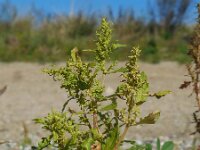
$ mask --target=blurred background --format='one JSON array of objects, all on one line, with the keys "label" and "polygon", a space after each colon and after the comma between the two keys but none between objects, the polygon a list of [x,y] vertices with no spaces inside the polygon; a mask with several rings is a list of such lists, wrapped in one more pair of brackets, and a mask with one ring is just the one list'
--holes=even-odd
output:
[{"label": "blurred background", "polygon": [[[155,138],[160,137],[161,141],[172,140],[176,143],[177,150],[191,150],[195,142],[195,135],[189,135],[196,130],[193,121],[192,114],[196,109],[194,95],[190,96],[192,91],[190,88],[180,91],[179,87],[184,81],[188,81],[186,66],[184,65],[190,61],[187,53],[191,36],[196,23],[197,13],[196,5],[200,0],[0,0],[0,150],[30,150],[32,145],[36,145],[40,138],[45,135],[40,126],[34,123],[33,119],[47,115],[52,109],[61,110],[63,104],[67,98],[66,92],[60,88],[59,83],[55,82],[47,75],[43,74],[41,70],[51,64],[64,65],[65,58],[70,56],[71,49],[76,47],[80,50],[80,54],[87,61],[93,59],[90,53],[82,52],[82,50],[94,48],[95,31],[102,17],[107,17],[112,22],[113,28],[113,38],[123,44],[128,46],[116,50],[112,56],[112,60],[121,60],[118,65],[123,67],[132,46],[139,46],[142,50],[140,68],[147,73],[148,78],[150,85],[151,93],[164,90],[170,90],[173,92],[159,101],[152,101],[151,97],[148,102],[143,105],[142,110],[144,115],[156,110],[161,110],[161,116],[158,122],[154,125],[150,125],[138,126],[130,129],[127,137],[131,139],[136,139],[140,143],[145,140],[155,143]],[[106,81],[105,93],[109,95],[114,92],[117,85],[121,79],[119,73],[105,79]],[[76,104],[74,102],[70,105],[76,109]]]},{"label": "blurred background", "polygon": [[[187,62],[188,58],[186,55],[188,41],[192,31],[197,15],[196,7],[197,0],[128,0],[126,1],[114,0],[48,0],[44,1],[38,0],[0,0],[0,61],[8,62],[13,61],[37,61],[41,62],[56,61],[61,61],[65,59],[66,53],[69,55],[71,49],[77,46],[80,50],[94,47],[93,41],[95,36],[95,30],[99,23],[102,16],[106,16],[108,20],[113,22],[114,39],[118,40],[123,44],[128,44],[126,48],[116,50],[113,56],[113,59],[125,60],[131,47],[139,45],[143,51],[141,59],[144,61],[156,63],[162,60],[171,60],[183,63]],[[90,55],[81,53],[86,59],[91,59]]]}]

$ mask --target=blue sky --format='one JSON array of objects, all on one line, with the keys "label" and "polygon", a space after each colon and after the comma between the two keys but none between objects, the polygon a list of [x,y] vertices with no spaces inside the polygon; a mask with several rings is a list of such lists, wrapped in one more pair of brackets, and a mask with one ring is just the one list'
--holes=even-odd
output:
[{"label": "blue sky", "polygon": [[[26,14],[30,9],[33,4],[37,8],[42,10],[46,13],[62,14],[63,13],[68,14],[70,11],[72,7],[71,6],[73,3],[74,13],[75,13],[81,10],[87,14],[95,12],[100,14],[102,13],[106,13],[109,7],[112,9],[115,14],[117,13],[120,7],[124,9],[133,9],[136,16],[143,16],[147,14],[146,10],[147,4],[148,6],[147,1],[154,1],[152,0],[9,0],[10,2],[16,6],[20,14],[21,15]],[[186,19],[191,22],[195,22],[196,15],[195,4],[200,1],[200,0],[193,0],[192,6],[190,10]],[[1,3],[5,0],[0,0]]]}]

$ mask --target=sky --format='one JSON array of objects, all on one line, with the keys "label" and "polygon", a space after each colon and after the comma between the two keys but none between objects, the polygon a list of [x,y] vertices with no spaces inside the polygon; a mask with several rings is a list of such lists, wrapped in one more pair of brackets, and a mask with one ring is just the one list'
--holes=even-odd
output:
[{"label": "sky", "polygon": [[[81,9],[85,14],[89,14],[94,12],[98,14],[102,14],[107,12],[108,8],[112,9],[114,13],[115,16],[120,8],[127,9],[133,9],[136,16],[140,17],[141,16],[147,16],[147,12],[146,10],[148,3],[146,2],[151,1],[155,1],[153,0],[9,0],[12,4],[16,6],[18,11],[20,15],[25,15],[31,8],[34,4],[34,7],[40,10],[41,10],[47,14],[49,13],[54,14],[68,14],[71,12],[78,13]],[[197,13],[195,9],[196,2],[200,2],[200,0],[193,0],[191,7],[188,12],[189,12],[187,16],[186,15],[186,20],[189,22],[195,22],[195,18],[197,17]],[[0,0],[0,3],[4,1],[6,0]]]}]

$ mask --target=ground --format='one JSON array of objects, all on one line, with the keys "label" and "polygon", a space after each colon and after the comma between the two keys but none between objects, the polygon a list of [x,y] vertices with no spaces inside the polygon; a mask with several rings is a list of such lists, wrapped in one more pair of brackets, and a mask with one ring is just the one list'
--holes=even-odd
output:
[{"label": "ground", "polygon": [[[52,80],[52,78],[42,72],[42,68],[51,64],[41,65],[43,64],[23,63],[0,63],[0,89],[5,85],[7,85],[7,90],[0,98],[0,140],[20,141],[23,137],[24,133],[23,123],[26,126],[28,134],[33,138],[42,136],[41,133],[42,130],[39,125],[35,125],[31,119],[44,116],[54,108],[60,110],[67,97],[64,91],[59,88],[59,84]],[[143,107],[144,115],[154,110],[161,110],[161,116],[156,125],[149,125],[134,127],[129,130],[128,135],[129,138],[144,138],[165,136],[170,137],[189,137],[194,130],[192,122],[192,114],[196,108],[195,107],[196,105],[194,100],[194,96],[189,96],[191,93],[191,87],[180,91],[179,87],[181,83],[189,77],[186,76],[187,72],[185,66],[172,62],[163,62],[159,64],[152,64],[140,63],[140,68],[147,73],[150,84],[151,93],[161,90],[171,90],[172,93],[163,98],[158,100],[151,98]],[[113,91],[120,79],[119,75],[108,77],[105,82],[107,85],[106,92],[109,93]],[[120,62],[120,66],[124,64]],[[58,64],[63,66],[63,63]]]}]

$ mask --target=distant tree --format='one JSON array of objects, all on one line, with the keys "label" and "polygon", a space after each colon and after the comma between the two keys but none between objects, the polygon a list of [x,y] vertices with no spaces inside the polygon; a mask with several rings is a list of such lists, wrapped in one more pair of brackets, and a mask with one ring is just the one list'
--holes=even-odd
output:
[{"label": "distant tree", "polygon": [[173,35],[177,28],[179,26],[183,24],[184,18],[191,4],[192,0],[156,0],[154,5],[156,6],[152,7],[149,7],[149,13],[151,17],[150,21],[155,25],[155,21],[157,23],[161,30],[164,29],[166,33]]},{"label": "distant tree", "polygon": [[17,15],[17,10],[15,6],[11,4],[9,0],[6,0],[0,3],[0,21],[6,23],[10,23],[14,21]]}]

